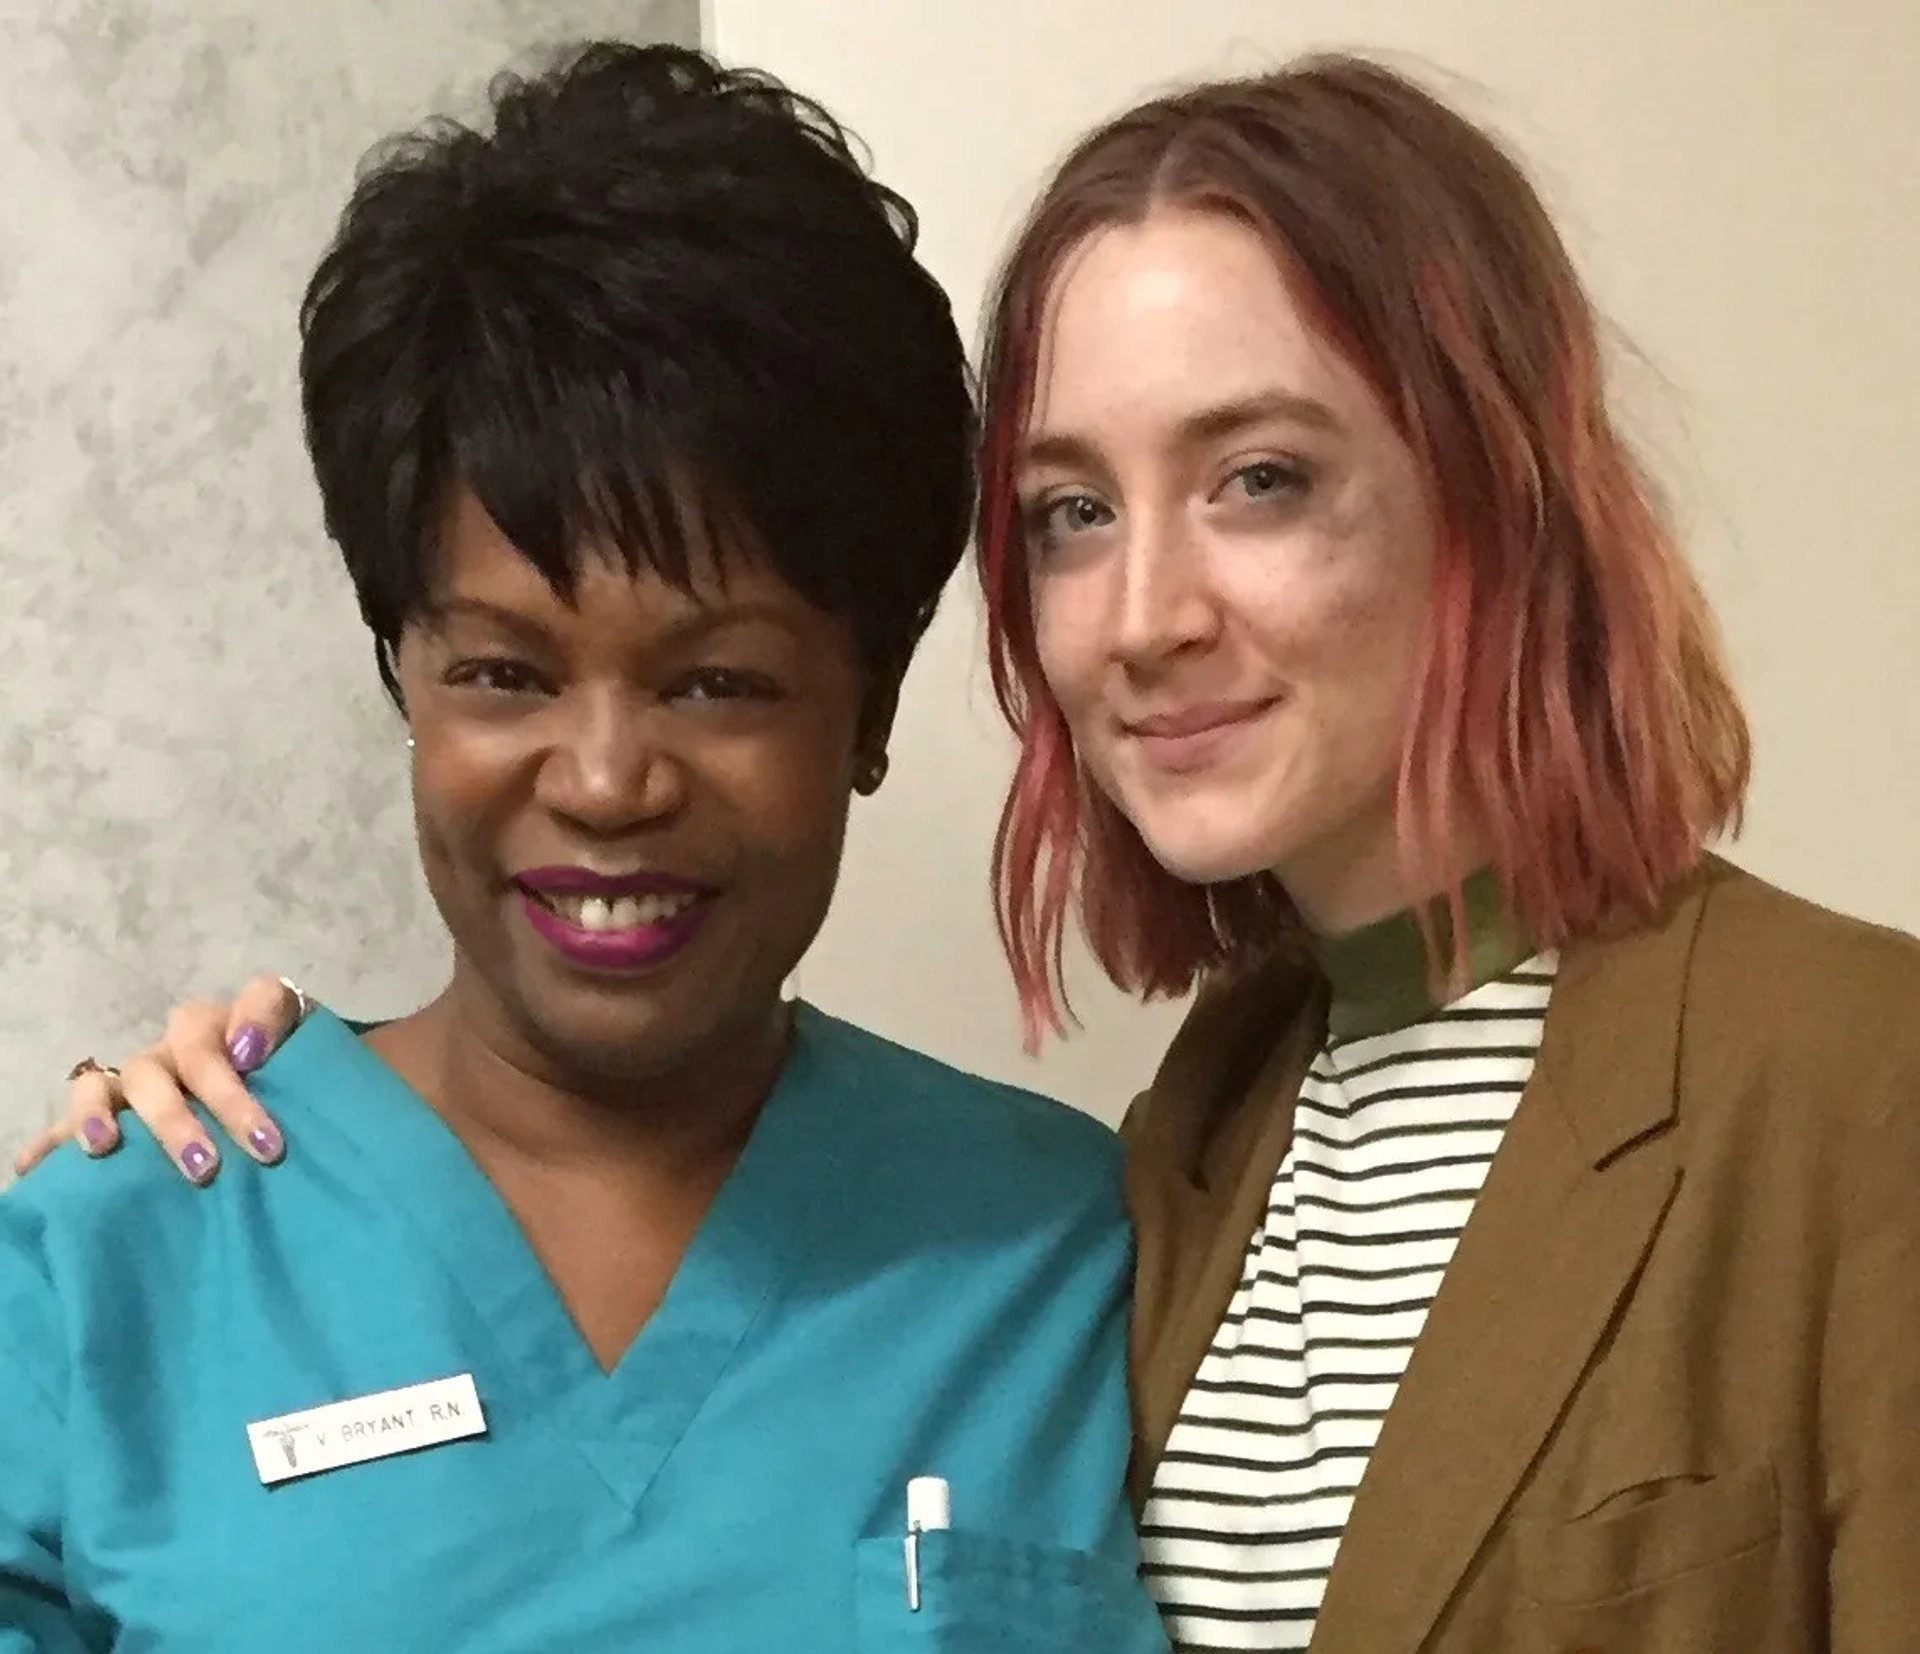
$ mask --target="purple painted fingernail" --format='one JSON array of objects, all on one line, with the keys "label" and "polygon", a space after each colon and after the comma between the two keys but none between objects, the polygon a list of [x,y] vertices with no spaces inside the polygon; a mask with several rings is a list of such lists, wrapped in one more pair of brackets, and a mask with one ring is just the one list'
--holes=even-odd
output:
[{"label": "purple painted fingernail", "polygon": [[227,1052],[233,1067],[240,1074],[250,1073],[261,1065],[268,1055],[269,1043],[265,1030],[258,1025],[248,1024],[235,1032],[227,1042]]},{"label": "purple painted fingernail", "polygon": [[280,1131],[270,1122],[263,1122],[248,1132],[247,1140],[256,1157],[265,1162],[278,1161],[284,1150],[284,1144]]},{"label": "purple painted fingernail", "polygon": [[81,1129],[84,1141],[88,1148],[96,1152],[105,1149],[112,1140],[112,1130],[105,1120],[98,1117],[89,1117],[84,1122]]},{"label": "purple painted fingernail", "polygon": [[187,1176],[196,1183],[205,1181],[212,1173],[215,1164],[213,1152],[200,1142],[190,1142],[180,1152],[179,1161]]}]

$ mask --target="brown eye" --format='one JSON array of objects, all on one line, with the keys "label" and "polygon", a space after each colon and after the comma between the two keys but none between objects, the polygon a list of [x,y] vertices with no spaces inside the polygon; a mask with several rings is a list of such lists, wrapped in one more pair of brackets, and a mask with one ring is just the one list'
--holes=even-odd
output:
[{"label": "brown eye", "polygon": [[546,687],[545,681],[537,671],[525,662],[503,657],[487,657],[456,661],[443,673],[443,681],[450,686],[471,688],[495,695],[516,695],[542,692]]},{"label": "brown eye", "polygon": [[714,667],[691,672],[674,683],[667,697],[697,704],[735,702],[746,700],[764,701],[777,698],[780,692],[777,685],[760,674],[730,668]]}]

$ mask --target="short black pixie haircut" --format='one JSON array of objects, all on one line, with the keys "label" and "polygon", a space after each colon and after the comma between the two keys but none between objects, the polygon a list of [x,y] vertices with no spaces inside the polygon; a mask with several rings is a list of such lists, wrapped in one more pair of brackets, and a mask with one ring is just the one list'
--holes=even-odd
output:
[{"label": "short black pixie haircut", "polygon": [[872,692],[890,699],[966,546],[974,486],[975,415],[965,354],[946,296],[914,257],[918,221],[908,202],[870,177],[848,134],[825,110],[761,72],[726,68],[686,48],[599,42],[570,48],[541,73],[503,75],[490,90],[490,130],[440,119],[379,146],[369,157],[301,306],[303,415],[327,530],[344,555],[389,693],[400,700],[395,658],[402,631],[430,602],[442,518],[455,487],[469,488],[505,536],[569,600],[585,556],[611,553],[687,588],[700,535],[760,555],[807,600],[850,621]]}]

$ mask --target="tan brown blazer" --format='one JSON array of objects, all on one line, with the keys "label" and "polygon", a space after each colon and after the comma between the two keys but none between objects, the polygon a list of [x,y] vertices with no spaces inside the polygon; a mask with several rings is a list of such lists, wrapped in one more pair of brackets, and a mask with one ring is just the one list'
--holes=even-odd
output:
[{"label": "tan brown blazer", "polygon": [[[1920,942],[1815,909],[1715,860],[1681,890],[1655,926],[1565,950],[1536,1068],[1439,1292],[1357,1498],[1311,1646],[1316,1654],[1920,1654]],[[1136,1496],[1143,1496],[1191,1380],[1226,1309],[1288,1138],[1292,1101],[1323,1024],[1323,993],[1311,970],[1279,963],[1204,993],[1125,1127],[1140,1252],[1135,1326]]]}]

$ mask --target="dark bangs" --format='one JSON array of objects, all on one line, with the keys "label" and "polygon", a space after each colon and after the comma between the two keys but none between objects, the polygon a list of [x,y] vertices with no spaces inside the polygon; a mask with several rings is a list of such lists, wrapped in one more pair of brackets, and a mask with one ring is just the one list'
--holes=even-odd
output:
[{"label": "dark bangs", "polygon": [[384,147],[366,169],[302,306],[302,385],[308,437],[330,534],[343,551],[391,693],[399,633],[430,599],[438,529],[453,490],[465,487],[559,594],[572,596],[583,559],[609,555],[691,590],[717,553],[761,557],[810,603],[851,620],[868,671],[897,683],[961,554],[972,501],[973,409],[963,350],[943,293],[913,259],[914,219],[904,203],[866,176],[831,117],[762,76],[728,72],[680,49],[593,46],[541,79],[500,82],[491,134],[440,122]]}]

